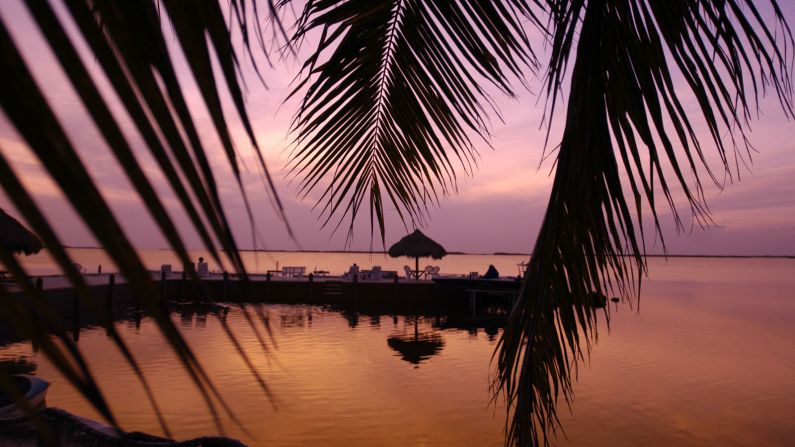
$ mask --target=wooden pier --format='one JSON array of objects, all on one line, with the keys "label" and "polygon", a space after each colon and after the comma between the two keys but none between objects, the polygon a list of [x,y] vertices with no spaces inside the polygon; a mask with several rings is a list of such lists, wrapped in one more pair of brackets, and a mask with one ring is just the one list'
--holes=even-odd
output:
[{"label": "wooden pier", "polygon": [[[439,284],[433,281],[396,278],[375,281],[323,276],[319,277],[310,276],[282,278],[269,275],[252,275],[247,282],[233,275],[219,274],[202,278],[199,283],[186,277],[180,272],[168,274],[153,271],[152,276],[164,305],[180,302],[216,302],[319,305],[335,307],[362,313],[420,315],[460,314],[471,315],[478,311],[464,290]],[[103,273],[84,276],[91,292],[94,304],[100,303],[103,315],[97,315],[97,308],[78,296],[67,279],[61,276],[48,276],[37,278],[36,283],[44,299],[62,320],[66,329],[100,325],[102,321],[129,319],[131,310],[140,309],[139,303],[124,278],[116,274]],[[477,308],[495,305],[510,305],[510,301],[500,297],[479,297]],[[16,299],[27,300],[21,292],[15,292],[16,284],[5,282],[4,287]],[[0,338],[6,335],[4,330],[0,330]]]}]

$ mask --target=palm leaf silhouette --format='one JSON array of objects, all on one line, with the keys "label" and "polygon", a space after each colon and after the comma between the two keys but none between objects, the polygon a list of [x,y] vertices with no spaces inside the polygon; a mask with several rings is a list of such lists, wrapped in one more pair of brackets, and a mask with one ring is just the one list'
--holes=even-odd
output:
[{"label": "palm leaf silhouette", "polygon": [[[498,373],[493,389],[508,400],[507,442],[516,445],[546,445],[560,429],[556,404],[559,397],[570,403],[573,396],[572,375],[595,341],[597,316],[590,304],[589,293],[614,293],[635,300],[646,265],[642,207],[649,206],[656,236],[662,237],[656,193],[673,213],[677,227],[683,224],[676,206],[678,189],[698,224],[710,222],[700,179],[735,175],[730,163],[748,149],[748,125],[758,108],[758,97],[771,89],[787,115],[792,117],[792,35],[777,1],[727,0],[438,0],[306,0],[290,44],[297,46],[319,33],[319,41],[306,60],[292,95],[302,95],[293,123],[294,141],[290,169],[304,198],[315,193],[323,224],[338,228],[347,221],[349,238],[361,209],[369,209],[372,234],[385,235],[385,211],[394,209],[407,225],[423,225],[431,207],[456,189],[457,171],[471,173],[477,158],[477,139],[488,145],[490,116],[499,116],[489,91],[509,95],[540,67],[524,26],[536,27],[549,46],[545,90],[550,123],[556,115],[569,76],[564,129],[557,154],[553,190],[519,299],[495,354]],[[227,93],[257,157],[263,183],[283,213],[249,121],[239,81],[238,55],[230,40],[233,28],[241,31],[243,50],[254,62],[249,43],[255,40],[265,49],[256,1],[230,0],[226,13],[217,2],[61,0],[203,242],[219,265],[226,261],[245,278],[245,268],[221,202],[205,142],[199,136],[165,42],[161,20],[168,20],[196,82],[219,141],[249,210],[235,148],[220,101]],[[0,52],[7,76],[1,86],[3,111],[151,312],[218,421],[216,403],[232,413],[169,318],[160,311],[156,288],[49,105],[4,23],[0,21]],[[47,0],[29,0],[28,9],[131,184],[183,263],[189,261],[182,238],[153,189],[113,116]],[[55,329],[60,345],[39,333],[30,311],[15,304],[0,285],[1,307],[22,334],[36,341],[55,366],[113,424],[113,417],[83,357],[42,302],[30,278],[12,254],[0,246],[0,261],[17,279],[38,312]],[[83,297],[103,315],[52,228],[1,152],[0,184]],[[119,334],[111,337],[138,375],[154,404],[145,377]],[[716,147],[724,173],[714,173],[706,163],[707,145]],[[227,332],[266,392],[266,387],[228,327]],[[228,90],[223,94],[214,75],[212,53]],[[686,112],[683,95],[693,95],[698,112]],[[293,1],[268,2],[271,15]],[[698,125],[706,126],[709,142],[699,138]],[[768,21],[759,4],[769,5],[773,20]],[[680,75],[687,88],[673,82]]]},{"label": "palm leaf silhouette", "polygon": [[[513,411],[507,422],[508,440],[515,445],[546,445],[560,427],[555,403],[561,395],[569,405],[573,397],[572,378],[579,362],[587,356],[596,337],[597,313],[590,303],[591,292],[620,294],[627,301],[637,296],[642,275],[646,272],[642,207],[644,202],[650,207],[657,235],[662,239],[655,192],[661,192],[678,225],[682,225],[672,190],[678,185],[696,220],[705,224],[709,218],[699,179],[705,171],[717,184],[716,176],[710,171],[692,121],[700,119],[706,124],[727,175],[732,175],[729,155],[747,149],[746,130],[761,87],[773,87],[787,116],[792,116],[791,61],[780,51],[769,24],[762,20],[753,1],[687,1],[591,0],[587,2],[547,2],[553,38],[547,76],[547,93],[553,113],[569,60],[574,58],[564,129],[558,152],[554,183],[548,208],[524,280],[521,295],[500,341],[497,355],[498,375],[494,390],[503,392]],[[674,88],[672,71],[680,72],[700,107],[700,116],[687,115],[681,101],[682,87]],[[771,2],[776,20],[784,30],[784,46],[791,46],[794,41],[776,1]],[[628,177],[629,192],[625,192],[622,174]]]},{"label": "palm leaf silhouette", "polygon": [[[219,249],[223,249],[233,268],[245,277],[245,268],[221,204],[211,165],[188,109],[161,31],[161,13],[154,2],[128,2],[64,0],[65,6],[108,78],[208,250],[219,264],[224,265]],[[23,137],[86,224],[117,265],[143,307],[150,313],[203,396],[221,432],[217,409],[218,403],[236,421],[232,412],[168,316],[161,311],[156,288],[121,227],[80,160],[76,150],[37,85],[4,22],[0,24],[0,43],[7,79],[2,88],[2,104],[7,117]],[[246,113],[238,80],[238,62],[220,5],[206,2],[198,6],[169,1],[163,3],[192,70],[229,162],[244,196],[238,163],[211,70],[208,43],[200,36],[208,35],[231,97],[259,160],[262,176],[283,213]],[[98,129],[175,253],[186,265],[190,260],[180,235],[144,173],[101,94],[80,59],[59,18],[46,1],[33,0],[26,5]],[[61,349],[38,330],[32,314],[5,298],[3,308],[22,334],[40,343],[45,354],[110,423],[116,423],[88,368],[86,359],[64,334],[61,323],[43,304],[28,275],[12,255],[0,246],[0,258],[64,344]],[[93,300],[85,284],[50,226],[5,158],[0,155],[1,184],[13,202],[47,246],[80,295],[93,308],[99,319],[107,318],[100,305]],[[112,339],[140,379],[164,427],[168,432],[142,371],[119,335],[111,330]],[[226,328],[229,337],[265,391],[269,391],[232,332]],[[245,5],[234,1],[230,8],[237,14],[239,26],[245,28]],[[257,324],[245,310],[248,322]]]},{"label": "palm leaf silhouette", "polygon": [[[728,157],[747,148],[746,129],[762,90],[771,86],[789,117],[792,113],[791,57],[779,48],[775,33],[752,1],[553,0],[528,2],[423,2],[401,1],[365,2],[308,2],[298,28],[299,39],[314,29],[321,33],[319,44],[304,66],[304,77],[293,95],[309,84],[294,121],[296,132],[293,174],[300,176],[304,195],[319,187],[324,224],[336,213],[350,220],[349,232],[367,194],[371,221],[377,221],[383,238],[383,205],[389,201],[405,221],[422,223],[428,205],[455,187],[455,157],[468,169],[475,150],[464,130],[487,138],[484,115],[490,102],[477,83],[490,82],[511,95],[508,73],[523,79],[522,67],[534,68],[534,53],[512,19],[521,14],[550,38],[546,91],[551,122],[573,59],[563,136],[558,150],[553,191],[518,302],[496,353],[498,376],[493,388],[508,400],[507,441],[517,445],[544,445],[559,428],[555,403],[560,395],[569,403],[573,397],[572,372],[587,354],[596,336],[596,314],[591,305],[590,293],[618,293],[631,300],[646,269],[642,205],[649,204],[658,237],[662,237],[654,191],[659,192],[672,211],[677,226],[682,226],[671,185],[680,188],[696,221],[704,226],[709,218],[699,179],[704,173],[717,183],[717,176],[710,169],[692,120],[703,120],[727,174],[732,175]],[[700,114],[688,115],[674,86],[672,71],[680,73],[699,106]],[[785,50],[794,41],[776,0],[770,2]],[[468,36],[480,42],[451,50],[444,46],[467,41]],[[509,40],[508,51],[490,44]],[[483,12],[483,4],[504,15]],[[628,176],[629,193],[620,176]],[[491,70],[493,62],[506,70]],[[486,20],[496,27],[483,29]],[[497,55],[492,60],[483,51]]]},{"label": "palm leaf silhouette", "polygon": [[300,193],[305,197],[316,189],[324,227],[336,217],[335,229],[349,219],[348,236],[352,234],[355,217],[363,207],[369,206],[371,228],[384,239],[384,207],[390,204],[405,222],[423,223],[429,206],[456,188],[456,165],[470,173],[477,154],[469,133],[485,138],[488,134],[488,112],[494,108],[484,83],[512,96],[509,78],[522,79],[524,72],[535,68],[535,59],[521,25],[520,16],[536,20],[528,6],[521,1],[489,2],[469,0],[461,2],[425,2],[417,0],[363,0],[355,1],[308,1],[297,25],[294,41],[299,42],[315,31],[322,33],[316,49],[304,62],[302,78],[291,94],[303,94],[293,124],[295,134],[291,174],[300,177]]}]

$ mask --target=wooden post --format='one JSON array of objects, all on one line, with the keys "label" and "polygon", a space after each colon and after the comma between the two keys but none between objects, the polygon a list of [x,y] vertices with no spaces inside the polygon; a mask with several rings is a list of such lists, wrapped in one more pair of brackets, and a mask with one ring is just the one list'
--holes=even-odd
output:
[{"label": "wooden post", "polygon": [[186,286],[187,272],[184,268],[181,275],[180,292],[180,299],[183,301],[187,300],[186,299],[186,292],[187,294]]},{"label": "wooden post", "polygon": [[115,284],[115,274],[111,273],[109,276],[108,289],[107,287],[106,303],[108,323],[106,330],[109,336],[113,325],[113,296]]},{"label": "wooden post", "polygon": [[272,275],[269,271],[266,274],[266,295],[265,297],[266,301],[270,299],[270,292]]},{"label": "wooden post", "polygon": [[160,275],[160,302],[161,304],[165,304],[166,300],[166,272],[163,270],[161,270]]},{"label": "wooden post", "polygon": [[113,303],[113,296],[115,284],[115,273],[110,273],[109,278],[108,287],[106,299],[106,303],[108,311],[112,311]]},{"label": "wooden post", "polygon": [[79,341],[80,324],[79,317],[79,310],[80,302],[78,293],[76,288],[73,292],[73,340],[75,343]]},{"label": "wooden post", "polygon": [[309,273],[308,278],[308,291],[309,299],[311,302],[312,296],[312,292],[314,276],[313,273]]},{"label": "wooden post", "polygon": [[228,301],[229,299],[229,286],[230,288],[229,280],[229,276],[228,272],[224,271],[223,274],[223,297],[224,301]]},{"label": "wooden post", "polygon": [[397,274],[394,277],[394,301],[397,302],[398,300],[398,290],[399,278]]},{"label": "wooden post", "polygon": [[355,307],[357,296],[357,291],[358,277],[358,273],[354,273],[353,276],[353,301]]},{"label": "wooden post", "polygon": [[[42,297],[43,289],[43,279],[41,278],[36,278],[35,284],[36,286],[37,291],[40,297]],[[34,307],[32,311],[32,316],[34,323],[38,327],[40,324],[38,313],[35,307]]]},{"label": "wooden post", "polygon": [[102,274],[102,266],[100,265],[98,265],[97,274],[100,275]]}]

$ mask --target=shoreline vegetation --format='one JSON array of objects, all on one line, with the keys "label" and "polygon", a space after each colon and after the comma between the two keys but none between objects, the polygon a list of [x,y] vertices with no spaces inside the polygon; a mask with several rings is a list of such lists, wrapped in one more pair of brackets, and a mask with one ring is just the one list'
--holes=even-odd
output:
[{"label": "shoreline vegetation", "polygon": [[[791,255],[718,255],[702,254],[698,255],[692,254],[646,254],[645,257],[650,258],[727,258],[750,259],[760,258],[783,259],[795,259],[795,254]],[[238,252],[254,252],[287,253],[335,253],[368,254],[387,254],[387,252],[362,250],[298,250],[276,249],[262,249],[258,250],[250,249],[239,249]],[[448,251],[447,255],[466,255],[489,256],[531,256],[533,253],[509,252],[499,252],[485,253],[454,251]],[[64,245],[63,248],[74,249],[102,249],[102,247],[90,246],[76,246]],[[171,251],[171,249],[165,248],[154,248],[150,249],[141,249],[144,251]],[[203,250],[201,249],[189,249],[192,250]]]}]

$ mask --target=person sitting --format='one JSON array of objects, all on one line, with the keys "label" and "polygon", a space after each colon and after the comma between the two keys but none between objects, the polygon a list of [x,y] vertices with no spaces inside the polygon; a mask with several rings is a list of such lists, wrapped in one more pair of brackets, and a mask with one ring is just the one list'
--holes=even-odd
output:
[{"label": "person sitting", "polygon": [[360,271],[359,267],[355,262],[349,269],[349,271],[344,275],[347,277],[351,279],[358,276]]},{"label": "person sitting", "polygon": [[499,279],[499,274],[497,270],[493,265],[489,265],[487,272],[480,278],[485,279]]},{"label": "person sitting", "polygon": [[209,267],[207,262],[205,262],[203,257],[200,257],[198,261],[197,269],[197,273],[199,277],[204,277],[209,276]]}]

